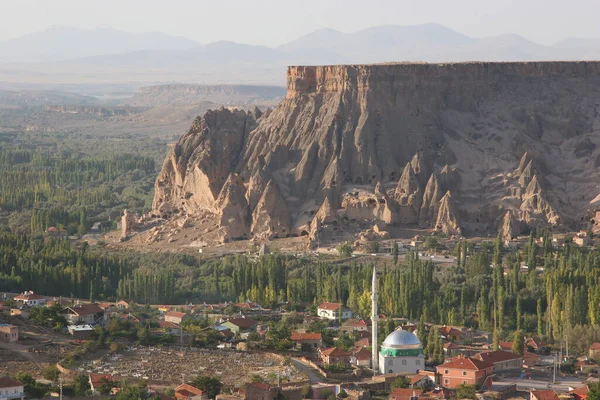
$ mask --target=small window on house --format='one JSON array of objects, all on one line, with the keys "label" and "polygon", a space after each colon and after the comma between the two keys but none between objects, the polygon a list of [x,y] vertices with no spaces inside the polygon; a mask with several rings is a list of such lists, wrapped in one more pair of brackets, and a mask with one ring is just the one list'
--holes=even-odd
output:
[{"label": "small window on house", "polygon": [[446,369],[444,372],[444,374],[447,374],[445,375],[449,374],[449,370]]},{"label": "small window on house", "polygon": [[402,362],[402,366],[406,366],[407,365],[407,361],[403,359]]},{"label": "small window on house", "polygon": [[467,372],[465,371],[463,371],[462,374],[463,376],[467,376]]},{"label": "small window on house", "polygon": [[444,384],[447,385],[449,384],[449,379],[444,379]]},{"label": "small window on house", "polygon": [[415,365],[420,366],[420,360],[416,360],[415,363]]},{"label": "small window on house", "polygon": [[393,365],[393,361],[391,358],[388,363],[389,366],[392,366]]},{"label": "small window on house", "polygon": [[465,386],[466,384],[467,386],[468,382],[467,380],[463,380],[462,382]]}]

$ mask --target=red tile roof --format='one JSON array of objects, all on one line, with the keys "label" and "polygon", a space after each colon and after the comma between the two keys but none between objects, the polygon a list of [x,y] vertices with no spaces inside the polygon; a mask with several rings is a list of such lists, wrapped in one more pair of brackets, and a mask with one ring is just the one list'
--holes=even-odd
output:
[{"label": "red tile roof", "polygon": [[397,388],[392,391],[388,397],[389,400],[410,400],[412,396],[416,397],[420,397],[422,393],[422,391],[418,389],[407,389]]},{"label": "red tile roof", "polygon": [[179,329],[179,325],[176,324],[172,322],[166,321],[158,321],[160,328],[166,329],[167,328],[175,329]]},{"label": "red tile roof", "polygon": [[370,323],[362,319],[360,320],[351,320],[347,321],[344,325],[348,326],[357,327],[366,327],[370,326]]},{"label": "red tile roof", "polygon": [[589,393],[589,387],[585,385],[584,386],[574,389],[568,392],[571,394],[577,399],[583,399],[587,398],[587,394]]},{"label": "red tile roof", "polygon": [[15,380],[8,377],[0,377],[0,388],[19,387],[24,385],[20,382]]},{"label": "red tile roof", "polygon": [[325,302],[318,306],[320,307],[317,308],[321,309],[333,311],[338,310],[342,305],[339,303],[338,303]]},{"label": "red tile roof", "polygon": [[202,396],[204,392],[202,390],[195,387],[191,385],[185,383],[178,386],[174,389],[175,391],[175,397],[181,399],[185,399],[199,395]]},{"label": "red tile roof", "polygon": [[78,304],[80,305],[71,306],[66,308],[65,310],[71,310],[76,314],[80,316],[100,313],[104,313],[104,310],[96,304]]},{"label": "red tile roof", "polygon": [[594,343],[590,346],[590,350],[591,350],[595,351],[600,350],[600,343],[596,342]]},{"label": "red tile roof", "polygon": [[438,328],[439,333],[443,335],[444,336],[450,336],[448,335],[455,336],[461,336],[464,334],[460,330],[453,327],[447,326],[446,327],[445,325]]},{"label": "red tile roof", "polygon": [[457,345],[452,342],[446,342],[448,343],[444,343],[443,347],[446,349],[454,349],[459,348],[461,347]]},{"label": "red tile roof", "polygon": [[538,400],[559,400],[559,396],[558,395],[555,391],[550,389],[545,389],[547,390],[532,390],[530,393],[533,399],[533,395]]},{"label": "red tile roof", "polygon": [[45,299],[45,297],[34,293],[33,292],[31,293],[26,293],[20,294],[14,297],[14,300],[28,301],[33,300],[38,300]]},{"label": "red tile roof", "polygon": [[370,360],[372,356],[372,352],[363,347],[362,347],[353,353],[353,356],[358,360]]},{"label": "red tile roof", "polygon": [[474,358],[461,356],[453,360],[443,364],[437,366],[438,371],[441,369],[449,369],[472,370],[481,370],[490,368],[494,368],[492,364]]},{"label": "red tile roof", "polygon": [[371,342],[369,338],[364,338],[359,340],[354,343],[354,346],[359,347],[366,347],[370,346]]},{"label": "red tile roof", "polygon": [[182,318],[186,316],[188,314],[181,312],[174,311],[170,311],[166,313],[165,316],[171,317]]},{"label": "red tile roof", "polygon": [[513,344],[513,342],[499,342],[498,346],[499,346],[500,349],[507,351],[511,351]]},{"label": "red tile roof", "polygon": [[486,352],[477,353],[474,357],[480,360],[491,364],[495,364],[500,362],[504,362],[522,358],[522,356],[517,354],[501,350]]},{"label": "red tile roof", "polygon": [[112,379],[112,375],[108,374],[90,374],[89,376],[92,386],[96,388],[100,386],[102,383],[101,381],[104,379],[111,381]]},{"label": "red tile roof", "polygon": [[293,332],[291,335],[291,340],[294,341],[315,340],[321,340],[323,336],[319,333],[309,333]]},{"label": "red tile roof", "polygon": [[338,357],[350,356],[351,354],[350,352],[346,352],[336,347],[331,347],[333,348],[329,348],[321,350],[321,353],[323,356]]},{"label": "red tile roof", "polygon": [[426,378],[429,379],[431,378],[427,375],[424,375],[418,374],[410,377],[409,385],[413,385]]}]

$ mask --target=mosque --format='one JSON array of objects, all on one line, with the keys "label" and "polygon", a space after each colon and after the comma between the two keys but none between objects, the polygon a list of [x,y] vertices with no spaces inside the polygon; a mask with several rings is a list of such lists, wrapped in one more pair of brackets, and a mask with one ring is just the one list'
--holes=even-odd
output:
[{"label": "mosque", "polygon": [[[415,334],[409,331],[399,328],[388,335],[381,345],[381,350],[379,353],[376,345],[372,346],[372,364],[373,370],[382,374],[407,372],[414,373],[425,367],[425,361],[423,351],[423,346]],[[377,324],[378,320],[377,307],[377,299],[378,301],[376,271],[374,267],[373,273],[372,286],[372,343],[377,344]]]}]

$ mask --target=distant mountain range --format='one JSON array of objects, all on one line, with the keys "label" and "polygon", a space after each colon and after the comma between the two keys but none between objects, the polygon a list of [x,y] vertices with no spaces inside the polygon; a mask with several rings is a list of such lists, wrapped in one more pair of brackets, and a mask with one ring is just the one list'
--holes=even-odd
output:
[{"label": "distant mountain range", "polygon": [[130,33],[108,28],[99,28],[92,30],[87,30],[62,26],[55,26],[46,30],[33,33],[11,40],[0,42],[0,60],[4,63],[45,62],[53,62],[84,57],[144,50],[176,50],[190,49],[199,45],[197,43],[184,37],[174,37],[160,32]]},{"label": "distant mountain range", "polygon": [[550,46],[542,45],[513,34],[482,38],[470,37],[438,24],[425,24],[412,26],[385,25],[370,28],[351,33],[345,33],[330,29],[321,29],[274,48],[222,41],[201,45],[189,39],[158,33],[128,33],[110,29],[83,30],[65,27],[57,27],[0,43],[0,81],[9,81],[47,78],[57,81],[74,82],[79,80],[121,82],[129,81],[149,83],[178,82],[284,84],[284,67],[288,65],[315,64],[349,64],[400,61],[448,62],[467,61],[586,60],[600,59],[600,39],[569,38]]}]

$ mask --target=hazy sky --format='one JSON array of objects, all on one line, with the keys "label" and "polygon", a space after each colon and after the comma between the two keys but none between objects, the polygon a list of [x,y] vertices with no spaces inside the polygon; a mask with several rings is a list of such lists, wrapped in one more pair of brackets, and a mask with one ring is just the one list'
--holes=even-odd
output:
[{"label": "hazy sky", "polygon": [[188,37],[202,43],[220,40],[230,40],[245,43],[275,46],[322,27],[329,27],[345,32],[350,32],[375,25],[392,24],[408,25],[434,22],[442,24],[465,34],[477,37],[511,33],[519,34],[539,43],[550,44],[568,37],[600,37],[600,1],[596,0],[340,0],[106,0],[0,0],[0,40],[9,39],[56,25],[68,25],[83,28],[108,27],[132,32],[157,31]]}]

